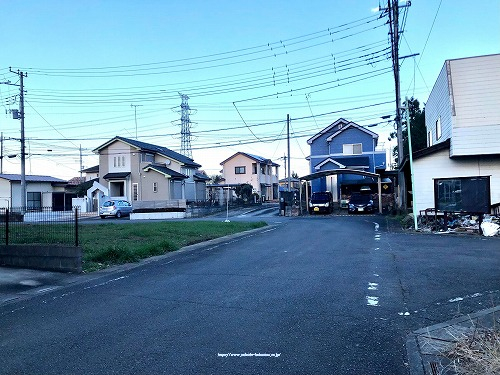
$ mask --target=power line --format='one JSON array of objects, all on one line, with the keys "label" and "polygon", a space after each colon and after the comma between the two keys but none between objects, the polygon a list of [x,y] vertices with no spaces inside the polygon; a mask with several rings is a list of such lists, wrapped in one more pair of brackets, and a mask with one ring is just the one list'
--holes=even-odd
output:
[{"label": "power line", "polygon": [[[284,40],[236,50],[207,55],[199,57],[179,59],[161,62],[157,62],[109,67],[74,68],[60,69],[40,68],[28,69],[31,74],[49,75],[53,76],[58,74],[57,72],[69,74],[74,72],[78,74],[89,72],[97,72],[102,71],[106,74],[125,71],[131,71],[154,70],[160,68],[149,68],[139,69],[142,67],[146,67],[162,65],[167,65],[167,68],[183,67],[191,65],[199,65],[224,60],[272,51],[274,46],[281,46],[289,41],[295,41],[292,45],[305,42],[319,38],[329,37],[342,31],[350,30],[354,27],[362,26],[369,23],[378,21],[378,17],[372,16],[346,23],[336,27],[328,28],[324,30]],[[266,58],[275,57],[276,53],[271,55],[268,54],[261,58]],[[360,34],[358,33],[353,33],[343,37],[344,38]],[[255,59],[243,61],[246,62],[255,61]],[[90,77],[88,75],[84,75],[85,79]],[[177,74],[180,71],[172,71]],[[311,38],[314,34],[317,37]],[[196,69],[200,69],[197,67],[189,70]],[[360,24],[355,26],[348,25]],[[256,52],[247,52],[254,50]],[[140,68],[138,69],[129,69],[131,68]],[[100,75],[95,77],[102,77]],[[76,75],[70,75],[76,77]]]}]

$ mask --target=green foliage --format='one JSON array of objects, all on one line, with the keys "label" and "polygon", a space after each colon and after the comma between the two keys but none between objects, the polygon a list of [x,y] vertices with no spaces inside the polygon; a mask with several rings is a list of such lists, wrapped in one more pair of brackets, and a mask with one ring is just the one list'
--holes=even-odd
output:
[{"label": "green foliage", "polygon": [[167,221],[165,222],[91,224],[81,225],[80,232],[81,245],[84,253],[83,266],[84,271],[88,272],[107,267],[111,265],[127,263],[177,250],[184,246],[197,243],[235,233],[265,226],[266,222],[236,222],[224,223],[209,221]]},{"label": "green foliage", "polygon": [[[425,120],[425,109],[420,110],[420,104],[418,100],[412,97],[413,98],[408,99],[409,111],[409,116],[411,129],[412,151],[414,152],[427,147]],[[410,155],[409,154],[408,131],[406,130],[407,124],[406,117],[402,123],[404,129],[402,133],[403,141],[403,150],[404,156]],[[397,145],[393,150],[393,156],[397,166],[399,162],[398,151]],[[397,132],[392,132],[389,139],[393,139],[397,137]],[[403,105],[407,106],[406,100]]]},{"label": "green foliage", "polygon": [[217,175],[211,175],[210,178],[210,183],[215,184],[221,184],[224,180],[223,176],[219,174],[215,174]]},{"label": "green foliage", "polygon": [[237,186],[236,185],[235,192],[237,196],[237,197],[241,199],[245,202],[253,202],[252,197],[253,192],[253,188],[252,185],[248,184],[241,184]]}]

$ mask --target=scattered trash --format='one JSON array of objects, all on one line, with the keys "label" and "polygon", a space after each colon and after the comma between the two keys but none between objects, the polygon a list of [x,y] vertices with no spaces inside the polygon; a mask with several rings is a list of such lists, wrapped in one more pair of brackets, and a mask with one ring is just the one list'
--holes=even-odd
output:
[{"label": "scattered trash", "polygon": [[[493,236],[500,235],[500,216],[491,215],[487,214],[483,215],[456,212],[454,213],[437,211],[434,209],[427,209],[419,212],[418,221],[418,230],[422,232],[432,232],[437,234],[454,233],[482,233],[486,236]],[[412,216],[410,214],[401,221],[403,228],[410,230],[413,229]]]},{"label": "scattered trash", "polygon": [[481,228],[484,236],[495,236],[499,231],[500,225],[496,224],[492,222],[484,222],[481,224]]}]

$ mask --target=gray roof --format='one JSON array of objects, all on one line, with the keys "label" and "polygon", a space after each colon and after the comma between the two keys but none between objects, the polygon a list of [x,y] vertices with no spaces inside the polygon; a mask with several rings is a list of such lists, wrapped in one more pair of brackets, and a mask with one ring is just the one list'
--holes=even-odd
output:
[{"label": "gray roof", "polygon": [[160,146],[136,140],[118,136],[95,149],[94,151],[98,151],[103,148],[108,146],[111,143],[116,140],[122,141],[139,149],[143,151],[160,154],[180,162],[187,166],[190,166],[194,168],[198,168],[202,166],[194,162],[194,160],[186,156],[171,150],[165,147]]},{"label": "gray roof", "polygon": [[130,172],[116,172],[114,173],[107,173],[107,174],[103,176],[103,179],[109,180],[118,179],[124,179],[130,175],[132,173]]},{"label": "gray roof", "polygon": [[160,173],[170,176],[171,179],[186,179],[189,177],[188,176],[172,170],[168,168],[165,166],[153,164],[150,164],[142,169],[146,171],[150,169],[154,170]]},{"label": "gray roof", "polygon": [[[49,176],[33,175],[26,175],[24,179],[28,182],[40,182],[61,183],[68,183],[66,182],[68,181],[57,178]],[[21,181],[21,175],[19,174],[0,174],[0,178],[2,178],[11,181]]]},{"label": "gray roof", "polygon": [[220,163],[222,165],[226,163],[227,161],[231,159],[237,155],[243,155],[260,163],[267,164],[269,164],[273,166],[279,166],[279,164],[273,162],[271,159],[262,157],[260,156],[244,152],[237,152],[225,160]]},{"label": "gray roof", "polygon": [[207,181],[211,179],[211,178],[206,175],[207,174],[201,173],[197,172],[199,173],[194,173],[193,177],[196,179],[201,180]]},{"label": "gray roof", "polygon": [[81,172],[88,173],[98,173],[99,171],[99,165],[98,165],[91,167],[81,170]]}]

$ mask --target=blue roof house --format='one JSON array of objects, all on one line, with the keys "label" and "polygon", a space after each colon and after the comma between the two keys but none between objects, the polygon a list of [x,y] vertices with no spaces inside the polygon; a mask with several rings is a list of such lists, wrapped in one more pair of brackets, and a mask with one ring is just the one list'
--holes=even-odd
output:
[{"label": "blue roof house", "polygon": [[[323,171],[346,169],[375,173],[380,173],[386,169],[386,151],[376,151],[379,135],[353,122],[341,118],[336,121],[316,134],[307,141],[310,146],[310,152],[309,161],[311,174]],[[359,191],[362,186],[370,186],[372,193],[377,191],[377,180],[371,177],[345,173],[341,174],[324,176],[312,180],[312,192],[323,191],[331,191],[335,200],[340,200],[341,195]]]}]

